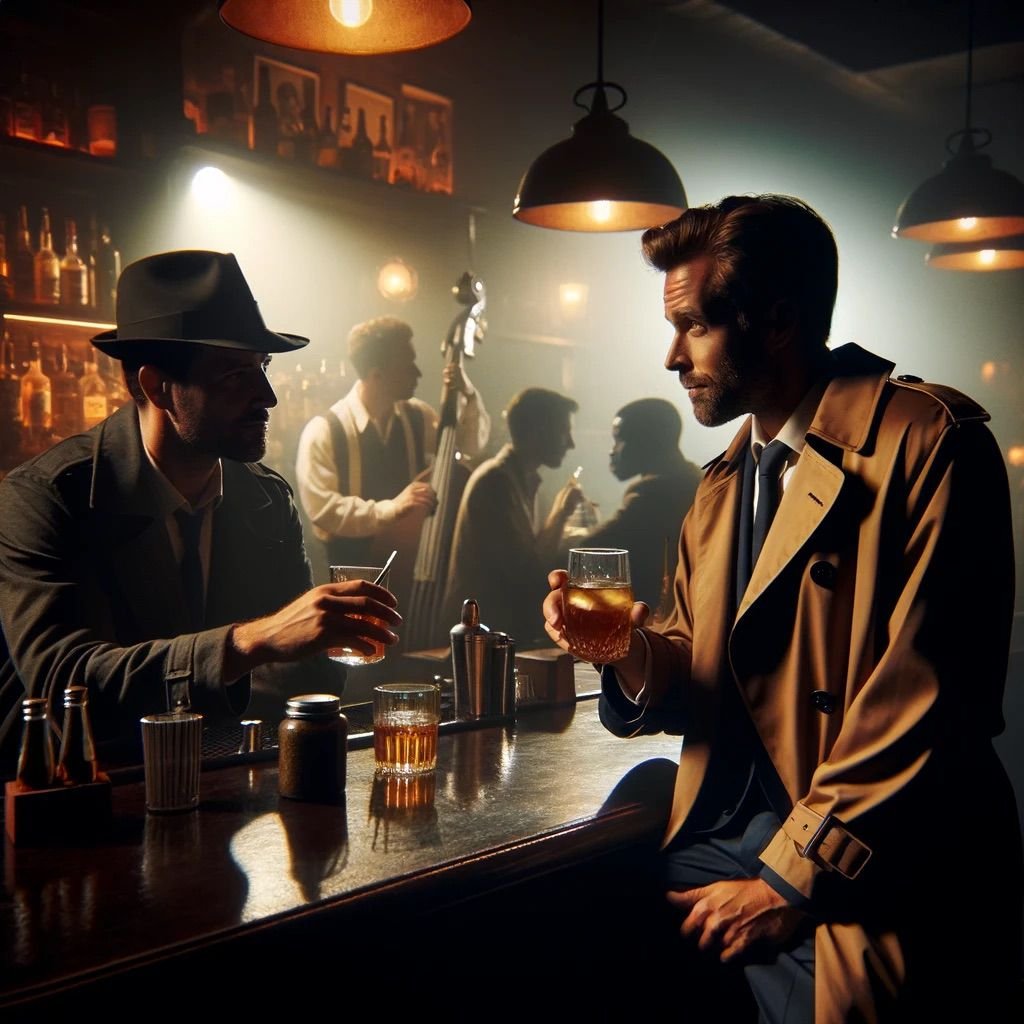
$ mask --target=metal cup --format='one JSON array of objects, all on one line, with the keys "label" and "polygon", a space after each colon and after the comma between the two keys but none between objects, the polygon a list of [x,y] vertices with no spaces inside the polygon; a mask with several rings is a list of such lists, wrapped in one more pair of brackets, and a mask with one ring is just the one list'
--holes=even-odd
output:
[{"label": "metal cup", "polygon": [[140,719],[142,731],[144,761],[146,810],[152,813],[170,813],[194,810],[199,802],[201,747],[203,716],[194,712],[179,711],[145,716]]}]

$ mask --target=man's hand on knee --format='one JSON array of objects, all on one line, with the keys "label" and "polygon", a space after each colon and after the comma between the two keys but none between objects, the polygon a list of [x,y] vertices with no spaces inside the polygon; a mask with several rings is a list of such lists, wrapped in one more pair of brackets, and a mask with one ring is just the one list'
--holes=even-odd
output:
[{"label": "man's hand on knee", "polygon": [[684,937],[696,937],[700,950],[717,951],[722,962],[735,960],[756,945],[765,944],[780,946],[791,936],[806,914],[795,908],[761,878],[722,881],[684,891],[667,892],[668,901],[686,914],[680,930]]}]

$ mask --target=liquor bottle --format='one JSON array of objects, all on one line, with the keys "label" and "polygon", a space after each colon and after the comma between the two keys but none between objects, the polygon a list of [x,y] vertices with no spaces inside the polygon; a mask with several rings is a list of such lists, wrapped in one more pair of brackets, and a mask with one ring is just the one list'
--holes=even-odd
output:
[{"label": "liquor bottle", "polygon": [[35,301],[35,280],[34,259],[28,222],[27,206],[21,205],[19,209],[18,231],[16,239],[15,249],[12,259],[12,273],[15,298],[24,301]]},{"label": "liquor bottle", "polygon": [[86,265],[88,305],[95,310],[97,303],[97,295],[96,291],[97,281],[97,266],[99,235],[96,217],[93,213],[90,217],[89,236],[85,259]]},{"label": "liquor bottle", "polygon": [[60,263],[60,295],[63,303],[72,306],[87,306],[89,301],[88,270],[86,263],[79,256],[76,222],[72,219],[66,219],[66,252]]},{"label": "liquor bottle", "polygon": [[96,259],[95,306],[98,314],[108,320],[113,320],[116,310],[117,285],[120,274],[120,252],[113,246],[109,226],[102,225]]},{"label": "liquor bottle", "polygon": [[379,120],[379,133],[377,141],[374,146],[373,153],[374,168],[373,175],[375,179],[387,182],[390,177],[391,155],[391,147],[388,141],[387,116],[381,113]]},{"label": "liquor bottle", "polygon": [[32,454],[38,453],[49,445],[52,426],[52,391],[50,378],[43,372],[41,364],[41,348],[38,339],[31,342],[29,367],[21,379],[21,413],[24,447]]},{"label": "liquor bottle", "polygon": [[367,132],[365,108],[360,107],[358,111],[356,132],[353,138],[348,156],[347,169],[354,175],[368,179],[373,176],[374,162],[373,144]]},{"label": "liquor bottle", "polygon": [[48,209],[44,207],[42,211],[39,238],[39,248],[35,254],[34,259],[35,301],[43,303],[56,304],[60,302],[60,261],[53,247],[52,236]]},{"label": "liquor bottle", "polygon": [[320,133],[316,115],[315,82],[309,79],[303,79],[303,105],[301,113],[302,128],[301,137],[296,140],[297,148],[297,155],[301,161],[316,165],[319,149]]},{"label": "liquor bottle", "polygon": [[20,402],[20,380],[15,363],[13,342],[6,331],[0,343],[0,469],[8,469],[20,462],[22,435],[22,426]]},{"label": "liquor bottle", "polygon": [[88,708],[88,689],[83,686],[70,686],[64,690],[64,712],[63,725],[56,777],[66,785],[85,784],[96,782],[98,767]]},{"label": "liquor bottle", "polygon": [[108,414],[107,392],[106,383],[97,370],[97,364],[93,361],[87,361],[84,365],[84,372],[79,384],[82,403],[82,418],[83,428],[87,430],[96,425],[106,418]]},{"label": "liquor bottle", "polygon": [[52,402],[52,422],[54,434],[62,439],[82,431],[82,406],[79,382],[76,376],[69,370],[67,344],[62,344],[51,378]]},{"label": "liquor bottle", "polygon": [[391,182],[396,185],[416,189],[421,187],[421,175],[419,158],[414,131],[415,117],[415,108],[411,103],[406,102],[400,122],[399,134],[395,149],[391,173]]},{"label": "liquor bottle", "polygon": [[10,266],[7,254],[6,216],[0,212],[0,300],[8,300],[13,298],[14,292]]},{"label": "liquor bottle", "polygon": [[269,69],[265,64],[259,67],[257,104],[253,112],[250,147],[257,152],[271,154],[276,153],[278,137],[278,123],[277,112],[272,102]]},{"label": "liquor bottle", "polygon": [[41,104],[41,140],[47,144],[64,148],[68,147],[69,131],[68,111],[60,92],[60,84],[55,80],[51,80],[49,92]]},{"label": "liquor bottle", "polygon": [[24,724],[17,770],[17,781],[24,787],[30,789],[45,789],[53,784],[55,775],[53,747],[47,710],[47,698],[25,698],[22,702]]},{"label": "liquor bottle", "polygon": [[30,74],[22,69],[13,99],[13,133],[14,137],[38,141],[41,137],[41,108],[33,86]]},{"label": "liquor bottle", "polygon": [[338,163],[338,156],[337,137],[333,112],[331,106],[326,106],[324,118],[319,137],[316,163],[319,167],[335,168]]}]

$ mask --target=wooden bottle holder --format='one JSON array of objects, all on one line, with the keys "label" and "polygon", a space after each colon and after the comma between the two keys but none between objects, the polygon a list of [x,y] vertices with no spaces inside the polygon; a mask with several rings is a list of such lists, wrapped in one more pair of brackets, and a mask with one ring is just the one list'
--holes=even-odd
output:
[{"label": "wooden bottle holder", "polygon": [[55,841],[67,841],[91,834],[108,826],[111,818],[112,789],[109,777],[101,772],[94,783],[66,786],[55,786],[45,789],[29,789],[16,781],[6,781],[4,796],[5,832],[14,845],[39,845]]}]

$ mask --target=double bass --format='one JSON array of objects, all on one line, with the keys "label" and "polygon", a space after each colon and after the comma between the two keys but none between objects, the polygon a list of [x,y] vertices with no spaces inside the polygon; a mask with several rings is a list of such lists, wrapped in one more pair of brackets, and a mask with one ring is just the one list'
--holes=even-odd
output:
[{"label": "double bass", "polygon": [[[442,392],[436,455],[431,471],[430,483],[437,497],[436,511],[425,520],[420,536],[413,572],[408,612],[404,609],[403,641],[406,650],[417,650],[436,646],[446,627],[439,620],[447,579],[448,562],[458,506],[468,474],[466,467],[462,465],[456,443],[458,411],[458,390],[445,385]],[[486,296],[483,282],[467,270],[451,289],[456,301],[463,307],[452,321],[441,344],[446,366],[462,366],[463,357],[474,357],[477,345],[482,342],[486,326],[484,319]]]}]

